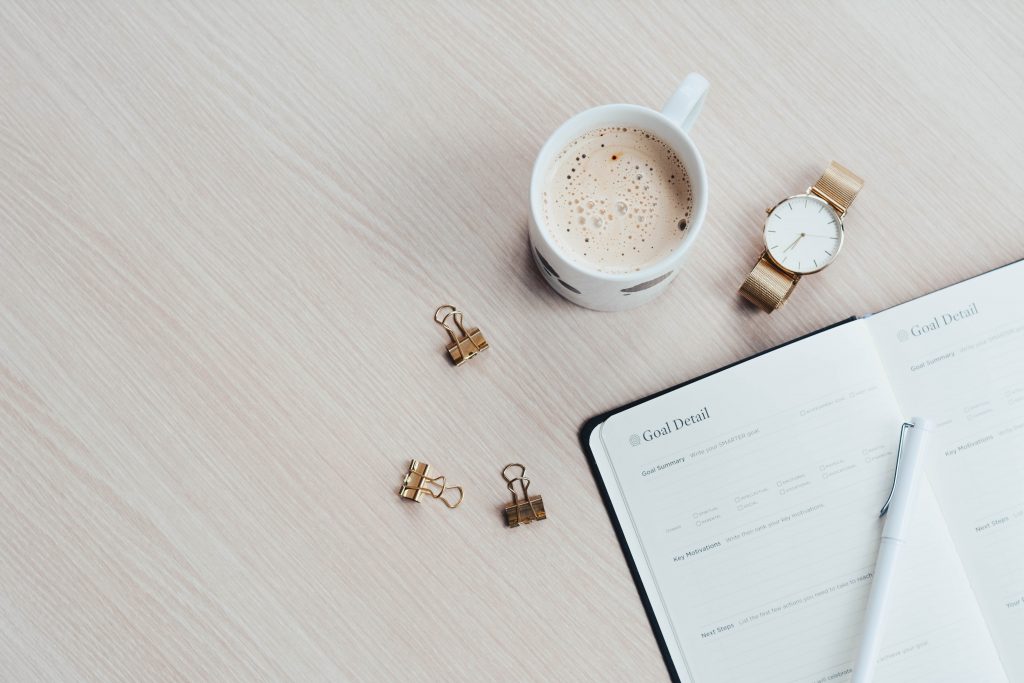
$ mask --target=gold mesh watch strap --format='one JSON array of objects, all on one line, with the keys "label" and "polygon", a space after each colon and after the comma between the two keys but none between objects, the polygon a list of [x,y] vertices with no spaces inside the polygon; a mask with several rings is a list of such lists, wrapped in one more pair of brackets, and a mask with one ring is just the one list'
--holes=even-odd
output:
[{"label": "gold mesh watch strap", "polygon": [[742,296],[769,313],[781,307],[795,287],[801,276],[787,273],[779,269],[766,258],[763,254],[753,269],[746,278],[739,291]]},{"label": "gold mesh watch strap", "polygon": [[820,197],[832,206],[841,217],[847,211],[864,184],[862,179],[852,172],[833,160],[819,179],[810,187],[809,192]]}]

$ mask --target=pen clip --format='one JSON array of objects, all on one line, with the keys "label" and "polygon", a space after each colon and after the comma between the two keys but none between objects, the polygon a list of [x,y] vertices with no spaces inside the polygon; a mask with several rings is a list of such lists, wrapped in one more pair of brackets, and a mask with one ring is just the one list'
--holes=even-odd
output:
[{"label": "pen clip", "polygon": [[888,511],[892,498],[894,494],[898,479],[905,434],[908,429],[916,426],[912,423],[908,422],[904,422],[901,427],[900,436],[898,445],[896,462],[895,466],[892,486],[888,496],[880,511],[879,518],[884,517]]}]

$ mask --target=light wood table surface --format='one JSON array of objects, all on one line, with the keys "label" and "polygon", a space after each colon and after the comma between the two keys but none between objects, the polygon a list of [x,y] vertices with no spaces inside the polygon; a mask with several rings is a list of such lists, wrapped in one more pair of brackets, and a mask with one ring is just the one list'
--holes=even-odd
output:
[{"label": "light wood table surface", "polygon": [[[1017,3],[818,2],[568,3],[123,2],[73,3],[19,0],[0,9],[0,681],[663,680],[668,676],[576,436],[584,418],[846,317],[878,310],[1024,256],[1019,198],[1024,192],[1024,5]],[[582,108],[620,100],[659,108],[689,70],[705,74],[713,86],[694,134],[710,173],[709,219],[679,278],[657,302],[631,312],[604,315],[575,307],[551,292],[529,261],[526,232],[528,182],[534,154],[559,123]],[[770,317],[740,303],[735,289],[758,255],[763,208],[806,187],[833,157],[865,177],[865,188],[848,218],[845,252],[833,267],[800,285],[789,305]],[[457,303],[493,346],[465,367],[451,368],[431,312],[443,302]],[[503,528],[504,464],[521,460],[550,511],[548,521],[515,530]],[[395,491],[412,456],[467,487],[461,509],[401,501]]]}]

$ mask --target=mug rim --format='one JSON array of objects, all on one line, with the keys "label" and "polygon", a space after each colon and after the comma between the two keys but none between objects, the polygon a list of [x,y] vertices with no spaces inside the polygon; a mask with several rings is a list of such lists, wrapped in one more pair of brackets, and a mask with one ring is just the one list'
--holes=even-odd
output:
[{"label": "mug rim", "polygon": [[[579,112],[562,123],[547,139],[536,157],[531,174],[530,207],[534,222],[547,247],[556,253],[566,264],[583,275],[611,282],[625,282],[659,276],[669,268],[674,271],[678,263],[691,247],[703,226],[707,205],[707,176],[702,156],[686,130],[678,123],[656,110],[639,105],[622,103],[599,105]],[[694,199],[694,216],[692,221],[696,226],[683,238],[678,249],[666,257],[640,270],[624,273],[609,273],[581,265],[574,259],[569,257],[550,237],[540,207],[541,185],[551,160],[542,168],[540,163],[551,156],[555,140],[565,136],[565,131],[577,123],[582,117],[607,113],[612,111],[649,116],[659,119],[678,135],[696,163],[696,168],[691,169],[689,164],[683,163],[691,177]],[[682,158],[678,144],[672,140],[665,140],[663,135],[649,131],[667,144]],[[612,123],[598,123],[585,128],[580,135],[602,127],[616,125]],[[643,124],[637,124],[637,128],[647,129]]]}]

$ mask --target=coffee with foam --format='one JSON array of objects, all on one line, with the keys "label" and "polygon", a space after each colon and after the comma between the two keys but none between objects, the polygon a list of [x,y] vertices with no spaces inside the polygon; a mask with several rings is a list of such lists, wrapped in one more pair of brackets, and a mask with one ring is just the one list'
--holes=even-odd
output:
[{"label": "coffee with foam", "polygon": [[606,273],[629,273],[645,269],[668,257],[682,242],[693,212],[693,192],[685,167],[671,147],[651,133],[638,128],[611,127],[593,130],[573,140],[558,155],[548,171],[543,196],[544,228],[553,242],[565,256],[582,267]]}]

